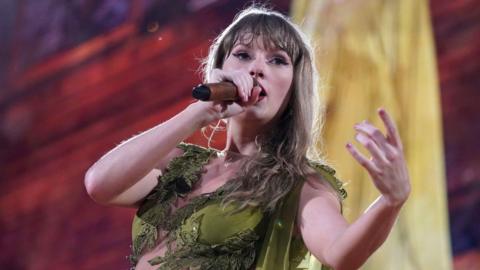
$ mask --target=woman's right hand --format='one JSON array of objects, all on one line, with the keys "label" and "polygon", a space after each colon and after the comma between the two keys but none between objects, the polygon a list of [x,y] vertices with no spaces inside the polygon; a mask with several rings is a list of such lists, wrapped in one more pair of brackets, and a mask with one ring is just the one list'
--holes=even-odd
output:
[{"label": "woman's right hand", "polygon": [[219,101],[211,102],[198,101],[192,104],[172,118],[122,143],[107,153],[90,167],[86,173],[84,181],[87,192],[92,199],[101,204],[123,206],[137,206],[158,183],[158,176],[172,159],[184,153],[175,147],[200,128],[220,119],[228,118],[243,112],[246,107],[255,103],[261,90],[258,86],[253,89],[253,79],[248,73],[237,71],[223,71],[218,69],[212,71],[208,82],[232,81],[237,87],[238,95],[241,100],[234,102]]},{"label": "woman's right hand", "polygon": [[208,125],[209,123],[234,116],[243,112],[247,106],[251,106],[257,102],[261,89],[258,85],[254,87],[254,82],[251,75],[244,71],[227,71],[219,69],[213,69],[206,83],[213,83],[225,81],[233,82],[237,88],[239,100],[235,101],[199,101],[191,105],[199,108],[201,111],[206,112],[202,126]]}]

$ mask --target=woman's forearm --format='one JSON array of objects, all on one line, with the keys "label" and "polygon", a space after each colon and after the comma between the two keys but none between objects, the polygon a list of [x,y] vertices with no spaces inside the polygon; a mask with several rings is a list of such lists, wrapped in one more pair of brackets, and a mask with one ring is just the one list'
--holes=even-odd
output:
[{"label": "woman's forearm", "polygon": [[345,146],[353,157],[369,174],[375,186],[382,195],[372,204],[362,216],[349,226],[345,228],[336,236],[327,252],[329,260],[335,263],[335,269],[356,269],[361,266],[374,251],[384,242],[393,226],[401,208],[409,196],[411,188],[409,174],[403,152],[403,145],[398,131],[395,124],[390,116],[383,108],[379,108],[378,113],[386,128],[386,135],[375,126],[365,120],[354,125],[356,132],[355,139],[363,145],[370,153],[371,157],[366,156],[350,143]]},{"label": "woman's forearm", "polygon": [[401,205],[391,205],[385,200],[383,196],[379,196],[372,204],[369,208],[336,239],[329,249],[328,256],[336,267],[335,270],[352,269],[358,269],[374,253],[377,248],[381,246],[386,239],[394,224],[401,208]]},{"label": "woman's forearm", "polygon": [[154,168],[156,164],[182,141],[187,138],[204,124],[203,118],[199,116],[200,112],[198,106],[192,106],[193,104],[169,120],[123,142],[102,157],[90,167],[85,176],[85,184],[89,193],[94,194],[101,201],[108,201],[121,193],[134,184]]}]

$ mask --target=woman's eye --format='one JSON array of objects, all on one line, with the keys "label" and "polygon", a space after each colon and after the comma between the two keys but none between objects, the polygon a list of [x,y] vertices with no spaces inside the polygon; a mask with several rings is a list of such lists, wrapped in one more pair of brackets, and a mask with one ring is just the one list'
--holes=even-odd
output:
[{"label": "woman's eye", "polygon": [[233,55],[237,58],[241,60],[246,60],[250,58],[251,57],[247,54],[249,53],[243,52],[236,52],[238,53],[233,53]]},{"label": "woman's eye", "polygon": [[270,62],[276,65],[288,65],[287,61],[282,57],[275,57],[271,59]]}]

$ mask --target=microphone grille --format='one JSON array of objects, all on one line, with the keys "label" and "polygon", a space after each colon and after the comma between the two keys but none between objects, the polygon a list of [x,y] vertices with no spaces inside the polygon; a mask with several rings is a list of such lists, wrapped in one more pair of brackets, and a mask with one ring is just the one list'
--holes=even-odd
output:
[{"label": "microphone grille", "polygon": [[211,91],[210,90],[206,85],[202,84],[199,85],[193,88],[192,92],[192,96],[196,99],[204,101],[208,101],[210,98]]}]

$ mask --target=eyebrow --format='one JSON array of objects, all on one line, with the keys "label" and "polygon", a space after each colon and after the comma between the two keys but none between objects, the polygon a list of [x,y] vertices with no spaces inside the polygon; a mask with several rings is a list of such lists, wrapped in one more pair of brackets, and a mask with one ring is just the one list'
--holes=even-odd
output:
[{"label": "eyebrow", "polygon": [[239,47],[240,46],[250,48],[251,48],[253,47],[249,44],[239,43],[235,45],[234,44],[233,48]]},{"label": "eyebrow", "polygon": [[[288,54],[285,50],[278,48],[272,50],[268,50],[268,52],[273,53],[284,53],[287,57],[288,55]],[[250,49],[253,47],[249,44],[239,43],[235,45],[234,45],[232,49],[234,49],[240,46],[242,47],[246,47],[246,48]]]}]

